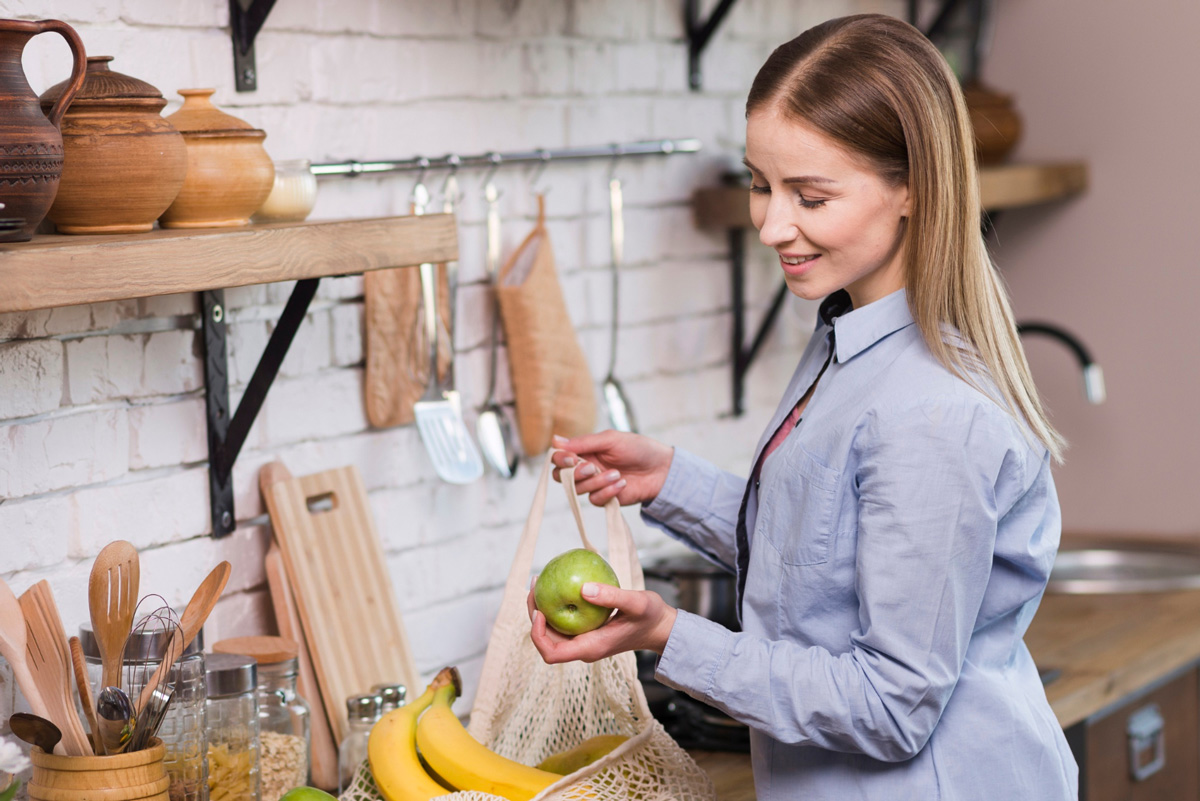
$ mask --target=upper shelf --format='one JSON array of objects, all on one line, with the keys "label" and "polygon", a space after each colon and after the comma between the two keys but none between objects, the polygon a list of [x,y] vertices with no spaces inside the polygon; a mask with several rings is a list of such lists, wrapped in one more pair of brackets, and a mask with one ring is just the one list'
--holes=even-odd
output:
[{"label": "upper shelf", "polygon": [[426,215],[338,221],[252,225],[238,228],[182,230],[156,230],[142,234],[100,236],[40,235],[30,242],[0,244],[0,312],[22,311],[309,278],[345,275],[385,268],[454,261],[458,256],[454,215]]},{"label": "upper shelf", "polygon": [[[1088,170],[1085,162],[1065,162],[1049,164],[1019,164],[980,168],[980,186],[984,209],[990,211],[1027,206],[1059,199],[1083,191],[1087,186]],[[724,229],[754,227],[750,217],[746,186],[726,186],[698,190],[693,197],[694,216],[698,227]]]}]

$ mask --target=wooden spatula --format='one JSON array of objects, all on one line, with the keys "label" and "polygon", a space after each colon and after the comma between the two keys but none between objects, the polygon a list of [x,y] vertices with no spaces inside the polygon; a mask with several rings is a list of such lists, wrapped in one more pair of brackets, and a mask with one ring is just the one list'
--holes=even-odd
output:
[{"label": "wooden spatula", "polygon": [[231,572],[231,564],[227,561],[223,561],[213,569],[197,589],[180,618],[180,628],[173,633],[160,664],[139,695],[135,708],[139,717],[153,695],[155,689],[166,682],[171,666],[182,654],[203,626],[225,587]]},{"label": "wooden spatula", "polygon": [[102,749],[100,735],[96,719],[96,701],[87,674],[85,661],[80,640],[77,636],[71,636],[69,642],[70,655],[76,684],[79,695],[92,736],[93,750]]},{"label": "wooden spatula", "polygon": [[49,713],[47,718],[61,729],[66,756],[82,756],[94,753],[76,713],[71,686],[71,664],[66,635],[48,582],[43,580],[35,584],[20,597],[19,602],[26,621],[27,633],[27,654],[29,667]]},{"label": "wooden spatula", "polygon": [[114,541],[105,547],[96,558],[89,579],[89,611],[102,665],[101,687],[121,685],[122,652],[131,629],[137,604],[140,580],[140,563],[136,548],[126,541]]},{"label": "wooden spatula", "polygon": [[[34,714],[42,718],[47,718],[46,706],[32,675],[29,670],[27,658],[27,628],[23,613],[17,598],[7,583],[0,579],[0,652],[13,670],[14,677]],[[65,755],[65,750],[61,746],[57,748],[59,755]]]}]

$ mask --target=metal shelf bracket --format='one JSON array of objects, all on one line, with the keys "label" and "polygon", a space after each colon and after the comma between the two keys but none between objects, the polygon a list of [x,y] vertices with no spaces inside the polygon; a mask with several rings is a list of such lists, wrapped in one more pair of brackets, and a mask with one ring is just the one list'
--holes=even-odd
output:
[{"label": "metal shelf bracket", "polygon": [[240,92],[256,91],[257,86],[256,63],[254,45],[255,40],[276,0],[229,0],[229,7],[236,90]]},{"label": "metal shelf bracket", "polygon": [[230,416],[228,369],[226,341],[227,318],[223,289],[201,292],[209,465],[210,503],[213,537],[224,537],[236,528],[232,479],[232,469],[249,432],[315,294],[320,278],[308,278],[297,282],[235,412]]},{"label": "metal shelf bracket", "polygon": [[705,21],[700,19],[700,0],[684,0],[685,27],[688,39],[688,76],[690,88],[695,91],[701,89],[702,85],[701,55],[736,0],[721,0]]}]

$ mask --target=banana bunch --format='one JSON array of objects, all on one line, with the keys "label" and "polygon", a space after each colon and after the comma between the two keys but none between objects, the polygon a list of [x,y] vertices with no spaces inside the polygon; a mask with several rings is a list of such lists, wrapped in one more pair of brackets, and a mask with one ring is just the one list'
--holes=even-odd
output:
[{"label": "banana bunch", "polygon": [[[447,668],[440,672],[423,694],[412,702],[388,713],[372,729],[368,743],[368,759],[376,784],[385,801],[425,801],[458,790],[482,791],[514,801],[528,801],[562,776],[507,759],[489,750],[468,733],[451,709],[452,702],[461,692],[461,681],[455,668]],[[429,770],[421,763],[423,758]]]}]

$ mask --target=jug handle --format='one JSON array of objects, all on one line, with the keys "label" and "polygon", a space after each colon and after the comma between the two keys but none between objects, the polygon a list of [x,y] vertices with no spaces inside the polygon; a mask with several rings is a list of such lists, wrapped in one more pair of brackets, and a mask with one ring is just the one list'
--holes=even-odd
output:
[{"label": "jug handle", "polygon": [[59,20],[42,20],[35,23],[36,33],[57,32],[65,38],[74,58],[74,62],[69,85],[56,102],[47,116],[51,124],[58,128],[67,108],[83,85],[87,64],[85,48],[80,37],[72,27]]}]

